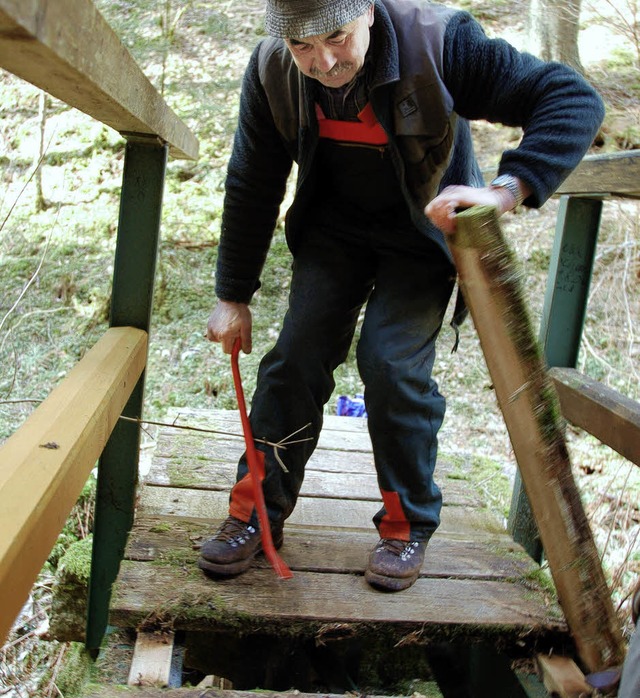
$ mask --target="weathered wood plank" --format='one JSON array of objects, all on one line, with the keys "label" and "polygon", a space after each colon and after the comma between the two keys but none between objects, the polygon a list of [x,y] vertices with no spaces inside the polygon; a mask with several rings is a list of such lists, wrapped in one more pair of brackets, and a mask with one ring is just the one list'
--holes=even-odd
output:
[{"label": "weathered wood plank", "polygon": [[185,124],[176,116],[150,82],[90,0],[0,0],[0,66],[120,132],[156,135],[169,144],[173,156],[191,159],[198,158],[198,141]]},{"label": "weathered wood plank", "polygon": [[587,698],[593,695],[594,690],[587,682],[583,674],[571,658],[560,656],[537,655],[537,661],[544,685],[551,695],[561,698]]},{"label": "weathered wood plank", "polygon": [[[190,433],[165,430],[158,436],[155,455],[160,458],[169,458],[180,462],[186,459],[197,460],[210,460],[236,463],[244,449],[243,437],[229,438],[215,435]],[[327,442],[327,433],[320,438],[320,444],[312,456],[307,467],[345,472],[374,472],[373,457],[370,444],[355,442],[360,448],[356,450],[348,448],[348,443],[342,442],[342,448],[334,449]],[[359,441],[363,439],[359,436],[355,436]],[[331,439],[335,432],[331,432]]]},{"label": "weathered wood plank", "polygon": [[[180,488],[158,487],[145,486],[141,490],[139,516],[167,515],[187,518],[206,519],[222,519],[228,514],[228,493],[219,491],[192,490]],[[323,498],[300,497],[288,522],[295,525],[323,526],[333,529],[348,528],[371,529],[373,516],[380,506],[379,502]],[[493,514],[484,509],[470,508],[458,506],[444,506],[442,513],[440,530],[449,534],[473,539],[485,539],[494,535],[496,531],[504,532],[504,528],[497,522]]]},{"label": "weathered wood plank", "polygon": [[533,334],[512,254],[503,238],[494,208],[476,207],[457,215],[457,232],[449,240],[464,295],[475,325],[508,431],[562,606],[582,660],[592,672],[623,661],[624,645],[599,557],[574,479],[556,405],[552,384],[543,366],[539,348]]},{"label": "weathered wood plank", "polygon": [[174,632],[155,632],[151,633],[141,632],[137,637],[127,684],[133,686],[148,686],[165,687],[169,685],[175,637]]},{"label": "weathered wood plank", "polygon": [[640,404],[612,389],[571,368],[550,368],[549,373],[554,382],[560,402],[561,409],[565,418],[573,424],[585,430],[635,464],[640,466]]},{"label": "weathered wood plank", "polygon": [[[439,531],[430,541],[421,576],[453,578],[504,579],[515,580],[536,577],[538,566],[507,534],[497,534],[491,542],[459,540]],[[378,537],[375,531],[333,531],[288,525],[285,528],[285,541],[281,553],[293,570],[318,572],[363,574],[369,551],[377,541]],[[180,560],[188,564],[195,563],[201,543],[217,529],[220,521],[197,521],[172,517],[150,517],[137,520],[130,535],[125,555],[127,559],[142,561]],[[267,566],[267,562],[263,558],[256,561],[257,566]]]},{"label": "weathered wood plank", "polygon": [[[197,459],[186,457],[175,459],[156,457],[146,479],[147,485],[220,491],[229,491],[235,482],[236,461],[243,451],[238,452],[234,449],[236,458],[225,462],[218,459]],[[301,496],[316,497],[333,497],[369,501],[380,501],[380,493],[375,472],[353,472],[346,475],[344,473],[317,469],[323,465],[325,455],[333,452],[324,450],[315,454],[305,470],[305,477],[301,491]],[[481,502],[478,492],[474,490],[469,482],[456,477],[449,478],[438,470],[440,476],[437,480],[448,505],[480,506]],[[220,442],[216,442],[215,448],[216,457],[220,452]]]},{"label": "weathered wood plank", "polygon": [[558,187],[557,194],[600,195],[640,196],[640,150],[618,153],[585,157],[569,177]]},{"label": "weathered wood plank", "polygon": [[565,626],[556,607],[541,593],[521,585],[496,581],[481,581],[423,578],[401,594],[391,595],[373,590],[360,575],[297,572],[292,579],[280,580],[268,569],[251,569],[236,579],[212,580],[177,566],[166,566],[124,560],[113,592],[110,621],[117,626],[154,625],[169,621],[174,629],[208,630],[241,622],[244,633],[268,626],[274,631],[278,624],[286,624],[288,633],[317,631],[319,623],[355,623],[359,626],[389,624],[406,632],[419,631],[429,638],[433,633],[450,631],[455,626],[456,637],[496,634],[504,639],[518,635],[526,636],[528,642],[549,632],[564,632]]},{"label": "weathered wood plank", "polygon": [[0,447],[0,629],[0,644],[10,628],[50,552],[61,530],[146,363],[147,334],[134,328],[111,328],[92,348],[18,430]]},{"label": "weathered wood plank", "polygon": [[[85,687],[82,694],[82,698],[115,698],[119,696],[129,696],[137,698],[254,698],[258,695],[266,694],[271,698],[344,698],[344,694],[310,693],[302,693],[298,691],[284,692],[273,692],[237,691],[214,688],[191,688],[169,689],[137,688],[131,688],[96,685]],[[367,698],[378,698],[372,695],[367,694]]]},{"label": "weathered wood plank", "polygon": [[[212,410],[183,408],[170,412],[162,427],[164,433],[171,434],[171,425],[178,427],[174,431],[176,441],[179,445],[180,440],[189,438],[193,440],[189,447],[197,447],[199,439],[203,439],[206,445],[208,439],[235,436],[235,440],[242,442],[242,429],[238,411]],[[363,451],[371,457],[371,443],[367,426],[367,420],[363,418],[341,417],[334,415],[324,415],[323,426],[319,437],[318,448],[334,449],[340,451]],[[309,436],[304,429],[291,438],[302,438]],[[210,434],[194,431],[189,432],[189,428],[209,430]],[[172,450],[167,453],[160,449],[160,454],[170,456],[175,454]],[[256,440],[265,435],[254,434]],[[174,444],[167,444],[171,449]]]}]

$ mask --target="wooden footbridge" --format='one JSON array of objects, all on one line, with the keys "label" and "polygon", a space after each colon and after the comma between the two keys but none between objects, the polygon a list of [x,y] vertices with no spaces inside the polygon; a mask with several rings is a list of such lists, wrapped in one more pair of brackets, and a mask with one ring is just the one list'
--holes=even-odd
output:
[{"label": "wooden footbridge", "polygon": [[[383,594],[367,586],[362,576],[368,551],[376,539],[370,520],[380,503],[364,419],[327,417],[295,514],[287,521],[282,554],[295,576],[282,581],[260,560],[242,577],[212,582],[195,567],[199,544],[226,514],[227,495],[243,445],[235,413],[186,411],[177,421],[198,429],[162,428],[148,478],[138,484],[138,461],[146,358],[165,166],[168,155],[197,159],[198,141],[157,94],[89,0],[0,0],[0,65],[122,133],[126,146],[109,330],[0,450],[0,642],[6,637],[96,460],[100,459],[91,578],[88,596],[86,646],[98,663],[110,652],[113,627],[138,634],[138,643],[120,687],[116,679],[86,687],[85,697],[121,695],[246,698],[248,689],[319,693],[382,692],[403,680],[421,681],[420,690],[446,696],[579,696],[592,691],[584,676],[622,662],[625,653],[608,591],[568,462],[557,405],[569,420],[640,465],[640,406],[575,371],[602,207],[610,197],[639,197],[640,152],[586,159],[562,187],[557,230],[539,339],[529,337],[527,322],[514,332],[513,320],[527,314],[518,287],[503,283],[511,263],[491,211],[473,209],[463,215],[452,248],[520,467],[507,532],[461,473],[461,464],[443,455],[437,467],[445,499],[441,528],[431,542],[419,581],[405,593]],[[198,688],[187,688],[181,665],[207,677]],[[544,583],[539,564],[543,547],[556,589]],[[481,228],[493,232],[477,244],[467,240]],[[85,52],[76,41],[81,32],[84,46],[101,50]]]}]

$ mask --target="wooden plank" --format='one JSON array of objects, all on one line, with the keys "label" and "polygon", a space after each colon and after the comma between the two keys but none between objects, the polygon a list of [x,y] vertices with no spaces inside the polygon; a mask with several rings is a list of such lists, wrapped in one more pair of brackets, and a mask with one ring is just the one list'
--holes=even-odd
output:
[{"label": "wooden plank", "polygon": [[582,661],[592,672],[620,662],[624,657],[624,644],[598,554],[573,476],[551,382],[544,368],[537,343],[532,331],[513,259],[499,226],[495,209],[488,207],[475,207],[457,215],[457,233],[448,239],[459,275],[461,286],[475,325],[512,444],[562,606]]},{"label": "wooden plank", "polygon": [[361,626],[377,626],[407,634],[419,630],[428,638],[440,632],[448,633],[455,626],[456,638],[498,636],[507,641],[521,636],[528,643],[549,633],[563,633],[566,627],[556,607],[542,594],[526,587],[508,582],[422,578],[401,594],[389,595],[375,590],[359,575],[297,572],[292,579],[279,580],[271,569],[252,568],[237,579],[212,580],[177,565],[162,565],[124,560],[113,592],[110,621],[116,626],[131,627],[141,623],[151,626],[171,621],[173,629],[207,630],[241,623],[243,632],[252,632],[269,627],[272,632],[285,625],[288,633],[316,633],[319,623],[355,623]]},{"label": "wooden plank", "polygon": [[[228,492],[144,486],[141,491],[138,516],[167,515],[186,518],[203,519],[222,519],[228,515]],[[287,521],[291,524],[326,527],[332,529],[351,528],[371,530],[373,517],[381,503],[333,498],[322,498],[300,497],[293,513]],[[469,540],[484,540],[493,536],[497,532],[504,532],[504,527],[498,523],[493,513],[487,510],[457,506],[445,506],[442,511],[440,531]]]},{"label": "wooden plank", "polygon": [[198,159],[198,141],[185,124],[176,116],[150,82],[90,0],[0,0],[0,66],[120,132],[155,135],[169,144],[171,153],[178,158]]},{"label": "wooden plank", "polygon": [[586,698],[594,694],[593,687],[588,684],[583,674],[571,658],[555,655],[549,656],[541,654],[537,656],[537,661],[544,685],[549,693],[560,698]]},{"label": "wooden plank", "polygon": [[[171,459],[180,465],[205,461],[216,463],[237,463],[244,450],[244,437],[240,435],[236,438],[227,438],[213,435],[163,431],[158,437],[153,459]],[[320,444],[311,457],[307,465],[307,470],[323,470],[336,472],[373,473],[375,469],[370,445],[368,450],[351,450],[345,449],[335,450]]]},{"label": "wooden plank", "polygon": [[27,597],[62,528],[146,363],[147,337],[145,332],[132,328],[111,328],[96,344],[18,430],[0,447],[0,597],[0,645]]},{"label": "wooden plank", "polygon": [[[235,482],[236,462],[242,451],[236,452],[233,460],[221,461],[216,457],[220,454],[220,442],[215,441],[215,459],[198,459],[187,457],[172,459],[156,457],[145,481],[147,485],[178,487],[228,492]],[[301,492],[301,496],[316,497],[338,497],[342,499],[349,499],[371,501],[380,501],[380,493],[375,472],[364,473],[354,472],[347,475],[338,472],[316,469],[323,463],[325,454],[334,454],[325,450],[320,453],[316,452],[307,466]],[[481,506],[481,501],[479,495],[469,482],[456,477],[449,478],[439,472],[441,477],[437,479],[448,505]]]},{"label": "wooden plank", "polygon": [[[171,425],[175,424],[178,428],[173,432],[176,439],[194,438],[194,446],[199,438],[208,439],[216,436],[229,438],[234,435],[238,441],[243,439],[238,411],[182,408],[170,411],[166,420],[161,423],[163,433],[171,433]],[[371,456],[371,445],[366,418],[342,417],[334,415],[324,415],[323,423],[317,447],[346,451],[361,451]],[[310,435],[303,429],[291,438],[302,438]],[[199,434],[195,431],[189,432],[189,428],[208,430],[209,434]],[[174,455],[172,452],[162,455]],[[255,438],[261,437],[256,433]]]},{"label": "wooden plank", "polygon": [[640,150],[626,152],[591,156],[585,157],[573,172],[559,187],[556,194],[581,195],[615,195],[636,197],[640,196]]},{"label": "wooden plank", "polygon": [[[163,689],[143,688],[131,688],[96,685],[91,685],[83,689],[82,698],[117,698],[117,696],[131,696],[137,698],[253,698],[265,694],[271,698],[344,698],[344,694],[310,693],[304,693],[294,690],[289,692],[257,691],[237,691],[214,688],[209,689],[197,688]],[[379,698],[374,695],[367,694],[367,698]]]},{"label": "wooden plank", "polygon": [[573,424],[585,430],[635,464],[640,466],[640,404],[612,389],[571,368],[551,368],[549,373],[554,382],[560,402],[561,409],[565,418]]},{"label": "wooden plank", "polygon": [[[523,580],[534,579],[537,575],[538,565],[506,534],[498,534],[490,541],[474,541],[460,540],[439,531],[430,541],[421,575],[430,577]],[[331,531],[287,524],[285,528],[285,540],[281,553],[293,570],[337,573],[364,574],[368,553],[379,539],[375,531]],[[221,521],[197,521],[172,517],[138,518],[131,532],[125,554],[126,559],[142,561],[182,560],[187,565],[196,563],[200,545],[216,531]],[[259,566],[269,564],[262,558],[255,562]]]},{"label": "wooden plank", "polygon": [[171,673],[175,634],[171,632],[140,632],[137,636],[127,684],[133,686],[148,686],[165,687],[169,685]]}]

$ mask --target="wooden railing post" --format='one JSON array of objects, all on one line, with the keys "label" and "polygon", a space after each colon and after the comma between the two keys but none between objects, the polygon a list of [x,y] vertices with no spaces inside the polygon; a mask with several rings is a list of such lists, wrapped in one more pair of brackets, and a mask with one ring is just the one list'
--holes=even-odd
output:
[{"label": "wooden railing post", "polygon": [[[155,137],[130,136],[126,146],[111,304],[111,326],[132,326],[149,331],[161,216],[163,190],[168,148]],[[98,649],[107,626],[111,587],[116,577],[133,520],[138,470],[140,428],[138,424],[119,420],[99,461],[91,576],[89,588],[86,645],[91,650]],[[144,387],[144,373],[136,385],[123,413],[124,417],[141,418]]]},{"label": "wooden railing post", "polygon": [[[586,310],[602,210],[602,199],[563,196],[560,202],[542,315],[539,339],[546,364],[551,367],[575,367],[579,351]],[[542,557],[542,547],[537,529],[518,471],[515,479],[508,525],[512,536],[516,542],[520,543],[535,560],[540,562]]]}]

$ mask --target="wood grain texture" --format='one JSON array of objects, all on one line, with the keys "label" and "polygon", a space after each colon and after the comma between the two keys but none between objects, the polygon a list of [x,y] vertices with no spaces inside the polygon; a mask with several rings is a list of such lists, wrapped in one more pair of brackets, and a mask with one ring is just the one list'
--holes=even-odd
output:
[{"label": "wood grain texture", "polygon": [[132,328],[111,328],[92,348],[18,430],[0,447],[0,599],[0,640],[4,637],[28,595],[62,528],[145,366],[146,360],[147,336],[145,332]]},{"label": "wood grain texture", "polygon": [[285,623],[288,632],[311,633],[317,631],[318,624],[339,623],[374,626],[390,624],[400,626],[405,633],[422,629],[428,636],[450,632],[455,625],[457,635],[482,636],[497,634],[506,636],[525,635],[531,638],[565,630],[564,622],[541,595],[525,586],[501,581],[482,581],[463,579],[420,578],[412,587],[400,594],[391,595],[376,591],[367,584],[361,575],[296,572],[291,580],[280,580],[268,569],[253,568],[236,579],[209,580],[177,565],[163,566],[124,560],[112,599],[110,621],[116,625],[135,623],[152,626],[169,622],[174,629],[209,630],[215,627],[232,627],[240,623],[244,633]]},{"label": "wood grain texture", "polygon": [[599,556],[572,472],[553,385],[544,367],[539,347],[533,333],[515,261],[499,227],[495,209],[487,207],[475,207],[457,215],[457,232],[449,241],[465,298],[474,322],[540,535],[563,609],[583,663],[593,672],[621,662],[624,656],[624,645]]},{"label": "wood grain texture", "polygon": [[123,134],[131,133],[155,136],[169,144],[171,153],[176,157],[194,159],[198,158],[198,141],[185,124],[176,116],[153,86],[116,35],[90,0],[0,0],[0,66]]}]

